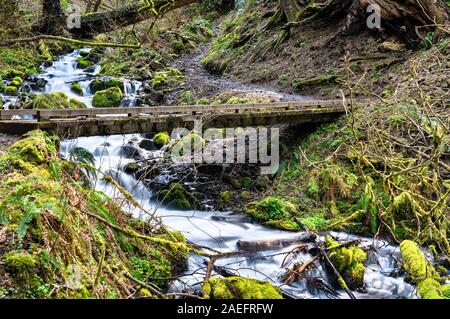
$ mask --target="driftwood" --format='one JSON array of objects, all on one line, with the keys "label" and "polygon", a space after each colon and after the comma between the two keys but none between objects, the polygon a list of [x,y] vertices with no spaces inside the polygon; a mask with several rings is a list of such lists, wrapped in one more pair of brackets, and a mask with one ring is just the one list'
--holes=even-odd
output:
[{"label": "driftwood", "polygon": [[313,233],[308,233],[307,235],[303,235],[298,237],[285,239],[270,240],[250,241],[245,241],[239,240],[237,244],[240,250],[251,251],[259,251],[268,250],[281,247],[285,247],[301,242],[314,242],[317,236]]},{"label": "driftwood", "polygon": [[301,262],[295,263],[293,267],[287,270],[287,271],[283,277],[282,280],[284,283],[289,285],[294,282],[298,280],[308,268],[312,266],[318,259],[318,256],[316,256],[305,262]]}]

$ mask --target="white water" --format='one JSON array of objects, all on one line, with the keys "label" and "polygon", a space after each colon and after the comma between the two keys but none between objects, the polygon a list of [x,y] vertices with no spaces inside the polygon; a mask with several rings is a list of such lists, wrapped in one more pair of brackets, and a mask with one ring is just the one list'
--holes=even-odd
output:
[{"label": "white water", "polygon": [[[151,191],[133,177],[122,171],[126,164],[132,160],[122,157],[121,147],[129,143],[137,147],[143,136],[133,135],[82,138],[62,141],[60,147],[61,155],[66,158],[73,147],[84,147],[95,155],[97,168],[106,174],[113,176],[119,184],[132,193],[148,211],[155,212],[167,227],[183,232],[187,239],[193,243],[210,247],[222,251],[236,251],[238,240],[268,240],[297,237],[299,233],[286,232],[262,226],[246,216],[214,211],[181,211],[161,207],[150,199],[152,195]],[[399,257],[399,248],[383,241],[349,235],[345,233],[332,233],[341,240],[360,239],[363,247],[368,248],[369,256],[366,266],[365,283],[366,293],[354,293],[359,298],[415,298],[414,287],[404,282],[404,277],[397,277],[392,274],[397,268],[394,256]],[[237,257],[218,260],[215,265],[223,266],[241,276],[267,280],[300,298],[329,298],[324,292],[312,288],[308,290],[305,279],[288,286],[283,286],[280,280],[286,269],[281,267],[285,254],[296,246],[291,246],[262,252],[258,252],[246,257]],[[45,68],[41,77],[48,81],[44,92],[63,92],[90,105],[91,95],[89,91],[89,79],[99,71],[90,73],[77,69],[75,63],[80,51],[76,51],[64,56],[50,67]],[[191,256],[185,278],[181,278],[183,282],[175,281],[170,289],[177,290],[189,288],[200,290],[206,268],[201,257]],[[120,197],[116,189],[103,183],[100,178],[95,181],[95,188],[114,198]],[[75,80],[80,81],[87,95],[82,99],[70,90],[70,83]],[[307,278],[318,277],[327,280],[327,274],[317,262],[317,267],[308,271]],[[125,90],[132,100],[139,89],[139,85],[127,85]],[[143,158],[154,158],[161,155],[161,151],[152,151],[140,150]],[[296,255],[289,267],[294,262],[309,260],[312,256],[305,252]],[[136,217],[147,218],[141,211],[132,210]],[[339,291],[341,299],[348,297],[343,291]]]},{"label": "white water", "polygon": [[[80,52],[84,51],[88,52],[92,49],[85,48],[85,49],[74,50],[73,52],[63,55],[56,61],[53,61],[51,66],[47,67],[41,67],[43,73],[36,75],[31,82],[46,81],[44,89],[32,89],[29,93],[35,94],[61,92],[67,95],[70,99],[74,98],[86,104],[87,107],[92,107],[92,103],[93,93],[88,85],[97,77],[101,66],[97,64],[92,67],[85,70],[77,68],[77,59],[81,57]],[[136,105],[138,96],[142,86],[142,82],[124,79],[120,79],[124,82],[124,97],[121,104],[122,107],[132,107]],[[4,96],[4,110],[9,108],[17,102],[18,97]],[[71,83],[78,82],[83,89],[83,96],[71,90]],[[28,86],[29,81],[25,81],[24,85],[22,89]]]},{"label": "white water", "polygon": [[[268,240],[298,237],[299,233],[286,232],[262,226],[246,216],[229,213],[209,211],[180,211],[163,207],[158,207],[158,203],[150,200],[152,193],[144,185],[122,171],[125,165],[133,160],[122,158],[121,153],[121,146],[131,143],[137,147],[142,136],[136,135],[79,138],[75,140],[66,140],[61,143],[61,155],[67,157],[71,148],[76,146],[85,148],[95,155],[97,168],[102,171],[115,177],[119,184],[132,193],[148,211],[154,212],[169,228],[183,232],[188,240],[193,243],[224,251],[237,251],[237,240]],[[404,282],[404,278],[391,275],[397,267],[394,257],[399,258],[399,248],[391,245],[384,241],[350,235],[345,233],[331,233],[341,240],[358,239],[362,241],[362,247],[369,249],[369,258],[366,266],[365,283],[367,293],[354,293],[359,298],[415,298],[414,287]],[[286,252],[290,251],[294,246],[255,253],[247,257],[237,257],[218,260],[215,265],[224,266],[242,276],[271,281],[275,285],[282,286],[284,290],[298,297],[305,298],[327,298],[326,294],[316,289],[307,289],[305,279],[297,282],[290,286],[283,286],[280,280],[286,269],[281,267]],[[186,274],[198,271],[196,274],[181,278],[184,283],[175,282],[171,288],[177,290],[186,289],[186,284],[199,290],[205,271],[205,266],[201,257],[191,256]],[[102,191],[114,198],[120,197],[116,189],[98,180],[95,186],[97,190]],[[317,263],[318,267],[309,271],[307,276],[327,279],[327,275],[323,268]],[[303,252],[295,256],[292,262],[306,261],[313,257],[307,253]],[[142,154],[145,158],[159,156],[161,151],[151,152],[142,150]],[[146,218],[141,212],[134,211],[136,217]],[[349,297],[343,291],[339,291],[341,299]]]}]

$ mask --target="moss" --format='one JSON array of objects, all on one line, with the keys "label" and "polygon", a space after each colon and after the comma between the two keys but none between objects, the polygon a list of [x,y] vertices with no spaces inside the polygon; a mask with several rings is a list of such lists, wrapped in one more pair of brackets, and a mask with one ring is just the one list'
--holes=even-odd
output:
[{"label": "moss", "polygon": [[168,188],[160,192],[159,197],[162,202],[168,206],[179,209],[186,210],[192,209],[198,205],[198,201],[193,194],[187,191],[182,184],[178,183],[171,183]]},{"label": "moss", "polygon": [[7,156],[11,158],[12,163],[19,160],[32,164],[38,165],[43,163],[50,158],[50,154],[55,150],[55,146],[50,138],[47,134],[40,131],[32,131],[23,136],[26,137],[14,143],[8,151]]},{"label": "moss", "polygon": [[80,95],[83,95],[83,90],[81,86],[78,82],[73,82],[71,85],[71,90],[76,93]]},{"label": "moss", "polygon": [[200,150],[204,148],[206,143],[204,139],[197,133],[192,131],[187,135],[183,137],[174,143],[171,148],[171,151],[181,156],[183,156],[184,152],[184,148],[189,149],[193,152],[197,149],[201,149]]},{"label": "moss", "polygon": [[15,86],[6,86],[5,90],[4,88],[4,93],[7,95],[15,96],[18,95],[18,88]]},{"label": "moss", "polygon": [[413,283],[418,283],[428,278],[439,278],[439,276],[434,269],[429,263],[426,259],[424,255],[416,243],[410,240],[404,240],[400,245],[400,250],[403,260],[402,268],[408,273]]},{"label": "moss", "polygon": [[[106,195],[89,188],[86,178],[80,174],[80,168],[76,164],[63,161],[59,156],[54,139],[41,131],[34,131],[29,133],[0,156],[0,169],[8,162],[7,171],[2,171],[2,182],[0,186],[0,221],[8,241],[8,245],[2,245],[1,263],[6,271],[0,272],[0,281],[7,292],[7,298],[117,298],[128,297],[123,287],[132,287],[136,284],[125,277],[122,272],[132,273],[149,283],[163,286],[167,280],[157,280],[175,275],[178,269],[183,265],[189,251],[182,234],[163,231],[154,233],[154,228],[143,220],[135,220],[123,211]],[[90,216],[98,216],[118,228],[110,228],[108,224]],[[68,286],[66,290],[57,289],[62,283]],[[22,251],[13,250],[18,246],[22,247]]]},{"label": "moss", "polygon": [[270,220],[264,223],[265,225],[279,229],[290,231],[299,231],[300,229],[300,227],[295,221],[291,220],[287,219],[289,220]]},{"label": "moss", "polygon": [[251,197],[251,192],[249,191],[242,191],[240,195],[241,199],[246,200],[250,199]]},{"label": "moss", "polygon": [[212,299],[282,299],[282,297],[280,289],[272,285],[268,282],[239,277],[229,277],[227,278],[210,278],[204,287],[205,297]]},{"label": "moss", "polygon": [[37,262],[34,256],[27,253],[21,252],[16,252],[12,251],[5,254],[2,258],[2,260],[9,271],[15,273],[32,272]]},{"label": "moss", "polygon": [[328,250],[330,251],[329,256],[330,259],[333,264],[340,273],[350,289],[354,289],[362,287],[364,283],[364,279],[365,267],[363,263],[367,260],[367,255],[361,248],[355,247],[347,247],[337,248],[339,244],[333,240],[329,235],[326,239],[326,245]]},{"label": "moss", "polygon": [[86,104],[85,104],[82,102],[74,98],[73,98],[69,100],[70,105],[71,103],[72,108],[87,108]]},{"label": "moss", "polygon": [[288,202],[284,202],[284,201],[276,197],[269,196],[259,201],[250,203],[245,207],[245,211],[253,217],[261,221],[278,220],[287,218],[291,215],[297,213],[296,209],[294,205]]},{"label": "moss", "polygon": [[179,70],[175,68],[171,67],[160,71],[155,72],[151,81],[150,82],[151,87],[155,90],[159,90],[163,89],[172,88],[181,84],[184,83],[185,79],[184,75]]},{"label": "moss", "polygon": [[47,61],[52,61],[53,59],[53,57],[50,51],[45,42],[46,41],[40,40],[38,44],[38,50],[42,58]]},{"label": "moss", "polygon": [[240,183],[242,188],[247,189],[248,189],[252,186],[253,182],[251,178],[251,177],[246,176],[246,177],[241,178],[241,179]]},{"label": "moss", "polygon": [[418,292],[421,298],[424,299],[443,299],[443,296],[441,290],[441,285],[436,280],[431,278],[427,278],[418,284]]},{"label": "moss", "polygon": [[124,93],[124,83],[122,80],[115,78],[108,78],[106,79],[96,79],[91,82],[89,86],[90,86],[91,91],[94,93],[101,90],[105,90],[110,88],[117,87]]},{"label": "moss", "polygon": [[158,281],[157,279],[163,279],[171,277],[172,273],[172,264],[170,260],[159,251],[154,251],[149,253],[151,254],[145,256],[145,258],[139,258],[133,255],[131,258],[133,265],[131,272],[133,277],[141,281],[146,282],[156,279],[157,286],[163,287],[167,284],[165,280]]},{"label": "moss", "polygon": [[31,100],[24,105],[24,108],[31,109],[63,109],[82,108],[86,108],[86,105],[79,101],[74,99],[68,100],[68,96],[66,94],[59,92],[49,93],[34,95]]},{"label": "moss", "polygon": [[178,103],[181,105],[194,105],[196,104],[196,100],[192,91],[188,90],[181,93],[178,98]]},{"label": "moss", "polygon": [[299,218],[302,223],[307,227],[312,230],[318,231],[324,229],[328,224],[327,220],[324,218],[323,214],[318,213],[320,214],[312,214],[305,217],[303,217]]},{"label": "moss", "polygon": [[92,101],[92,105],[95,107],[101,107],[99,108],[108,107],[118,107],[123,97],[123,94],[121,90],[117,87],[113,87],[106,90],[98,91],[95,94]]},{"label": "moss", "polygon": [[233,196],[233,193],[230,191],[223,191],[225,192],[221,192],[220,195],[219,195],[222,200],[225,204],[231,204]]},{"label": "moss", "polygon": [[20,77],[14,77],[10,83],[11,86],[19,87],[22,86],[23,82],[22,78]]},{"label": "moss", "polygon": [[166,132],[158,132],[153,138],[154,143],[158,146],[161,147],[169,143],[170,139],[170,137],[168,133]]}]

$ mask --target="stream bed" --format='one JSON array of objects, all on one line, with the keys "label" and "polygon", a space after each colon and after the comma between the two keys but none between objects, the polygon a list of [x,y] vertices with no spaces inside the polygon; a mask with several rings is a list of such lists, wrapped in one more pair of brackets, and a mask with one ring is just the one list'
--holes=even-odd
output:
[{"label": "stream bed", "polygon": [[[168,228],[182,232],[191,243],[202,245],[224,252],[238,251],[238,240],[267,240],[297,238],[301,233],[288,232],[262,226],[247,216],[231,212],[203,211],[184,211],[167,208],[154,201],[152,191],[132,176],[124,172],[125,165],[134,160],[125,157],[122,150],[123,145],[132,145],[136,148],[145,136],[138,134],[88,137],[60,141],[60,152],[62,157],[68,158],[71,148],[82,147],[94,154],[96,167],[102,172],[111,176],[137,199],[147,211],[154,212]],[[292,259],[288,265],[282,265],[287,253],[295,247],[291,245],[252,253],[245,256],[227,258],[218,260],[215,265],[223,267],[236,275],[269,281],[283,289],[283,291],[297,298],[335,298],[311,283],[320,281],[329,282],[328,274],[319,263],[308,271],[305,278],[288,286],[282,283],[281,278],[287,267],[296,262],[309,260],[313,257],[306,250],[291,255]],[[331,232],[336,239],[344,241],[357,239],[361,241],[361,245],[368,253],[365,276],[365,289],[354,293],[357,298],[416,298],[415,287],[405,282],[405,278],[398,274],[397,261],[400,255],[398,246],[391,245],[384,241],[347,234]],[[51,65],[41,68],[43,72],[34,78],[31,84],[42,83],[39,87],[29,85],[29,91],[36,94],[43,93],[62,92],[85,103],[88,107],[92,107],[92,93],[89,87],[90,81],[97,76],[99,70],[98,66],[90,70],[81,70],[76,67],[76,60],[79,56],[79,49],[61,57]],[[169,288],[173,291],[200,291],[206,269],[204,258],[192,254],[189,259],[187,268],[183,276],[173,282]],[[123,79],[125,84],[124,101],[121,106],[135,106],[137,96],[141,87],[140,82]],[[113,198],[119,195],[115,188],[99,179],[92,181],[96,189],[104,192]],[[195,72],[202,50],[187,59],[194,59],[184,63],[177,61],[175,65],[187,65],[191,75]],[[162,150],[152,151],[139,149],[144,159],[162,157]],[[70,84],[75,81],[82,86],[84,95],[80,96],[70,90]],[[239,83],[218,80],[217,84],[239,88]],[[6,109],[17,100],[13,97],[4,97]],[[344,291],[339,290],[337,298],[349,298]],[[134,211],[135,216],[145,218],[141,211]],[[197,76],[206,80],[209,76],[203,73]],[[243,89],[252,90],[252,86],[247,84]],[[285,100],[293,97],[283,94]],[[261,86],[254,91],[265,90]]]}]

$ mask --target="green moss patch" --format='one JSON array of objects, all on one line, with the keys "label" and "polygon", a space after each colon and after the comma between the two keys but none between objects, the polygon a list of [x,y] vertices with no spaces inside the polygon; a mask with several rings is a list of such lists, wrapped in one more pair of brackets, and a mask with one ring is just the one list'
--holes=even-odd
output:
[{"label": "green moss patch", "polygon": [[227,278],[211,278],[204,286],[205,297],[211,299],[282,299],[282,297],[280,289],[272,285],[268,282],[239,277],[229,277]]},{"label": "green moss patch", "polygon": [[94,95],[93,97],[92,104],[94,107],[104,108],[105,107],[119,107],[123,97],[123,94],[120,88],[116,87],[113,87],[106,90],[97,91]]}]

